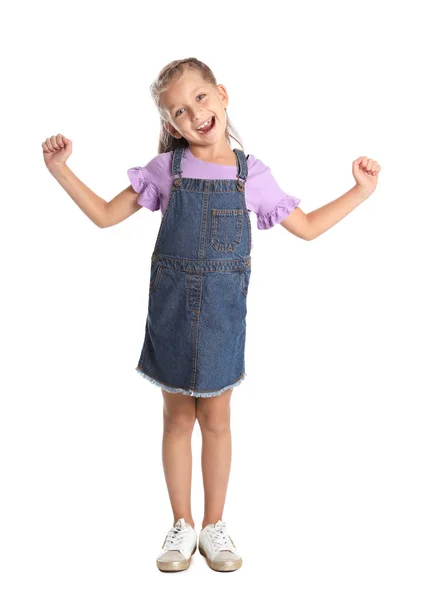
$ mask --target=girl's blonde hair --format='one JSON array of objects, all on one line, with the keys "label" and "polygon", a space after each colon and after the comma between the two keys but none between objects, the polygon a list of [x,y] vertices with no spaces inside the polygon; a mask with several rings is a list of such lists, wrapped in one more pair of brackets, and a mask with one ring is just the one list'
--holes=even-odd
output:
[{"label": "girl's blonde hair", "polygon": [[[175,60],[166,65],[160,72],[156,80],[151,84],[150,89],[151,95],[160,114],[160,133],[158,147],[158,154],[171,151],[178,147],[182,146],[186,147],[189,145],[186,139],[182,137],[178,139],[172,136],[162,124],[168,121],[166,114],[160,102],[160,96],[176,78],[184,74],[187,69],[193,69],[199,71],[203,79],[214,86],[217,86],[217,81],[211,69],[201,61],[194,57],[190,57],[182,60]],[[227,125],[225,134],[228,143],[231,147],[231,138],[235,140],[244,149],[239,135],[231,123],[227,114]]]}]

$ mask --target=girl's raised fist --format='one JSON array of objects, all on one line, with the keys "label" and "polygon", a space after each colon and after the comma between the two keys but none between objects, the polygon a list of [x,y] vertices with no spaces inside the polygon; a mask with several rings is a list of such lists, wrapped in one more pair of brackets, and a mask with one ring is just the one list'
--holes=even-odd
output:
[{"label": "girl's raised fist", "polygon": [[356,181],[356,185],[363,190],[369,196],[376,188],[378,180],[378,173],[380,172],[381,168],[377,161],[366,156],[362,156],[353,161],[352,168],[353,175]]},{"label": "girl's raised fist", "polygon": [[52,136],[42,143],[43,153],[43,157],[47,168],[52,171],[65,165],[68,158],[72,152],[72,141],[61,134],[57,134]]}]

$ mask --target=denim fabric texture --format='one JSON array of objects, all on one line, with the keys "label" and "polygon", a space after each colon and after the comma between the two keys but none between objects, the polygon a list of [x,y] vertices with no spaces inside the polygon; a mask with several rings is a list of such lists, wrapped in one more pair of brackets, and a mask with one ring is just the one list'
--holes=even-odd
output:
[{"label": "denim fabric texture", "polygon": [[170,392],[202,397],[214,396],[240,384],[245,377],[245,354],[247,297],[251,272],[251,224],[245,201],[245,184],[248,174],[246,157],[242,150],[234,149],[238,170],[237,179],[199,179],[183,177],[182,158],[184,146],[174,150],[172,165],[173,183],[167,208],[162,218],[152,256],[145,338],[136,371],[152,383]]}]

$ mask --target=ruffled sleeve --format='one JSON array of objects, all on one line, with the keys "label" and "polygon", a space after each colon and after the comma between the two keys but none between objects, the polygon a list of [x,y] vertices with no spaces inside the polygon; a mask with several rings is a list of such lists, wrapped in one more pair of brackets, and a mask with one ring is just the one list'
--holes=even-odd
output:
[{"label": "ruffled sleeve", "polygon": [[285,192],[279,184],[272,173],[270,168],[259,159],[255,159],[251,166],[251,175],[254,186],[257,192],[254,198],[255,211],[257,216],[257,228],[261,230],[266,230],[283,221],[299,204],[301,200]]},{"label": "ruffled sleeve", "polygon": [[127,172],[132,188],[141,195],[137,199],[137,203],[144,207],[145,207],[152,211],[157,211],[160,207],[158,187],[151,181],[150,176],[146,167],[134,167],[127,170]]},{"label": "ruffled sleeve", "polygon": [[279,201],[276,207],[271,211],[265,214],[257,214],[257,228],[261,230],[268,229],[281,222],[298,206],[301,200],[293,196],[283,193],[284,195]]}]

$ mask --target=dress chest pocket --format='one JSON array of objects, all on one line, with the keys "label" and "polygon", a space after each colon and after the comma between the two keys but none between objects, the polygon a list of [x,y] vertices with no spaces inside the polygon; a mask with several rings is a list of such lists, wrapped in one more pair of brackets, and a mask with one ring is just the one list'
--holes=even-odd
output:
[{"label": "dress chest pocket", "polygon": [[211,209],[211,245],[218,251],[235,251],[241,241],[242,233],[243,209]]}]

